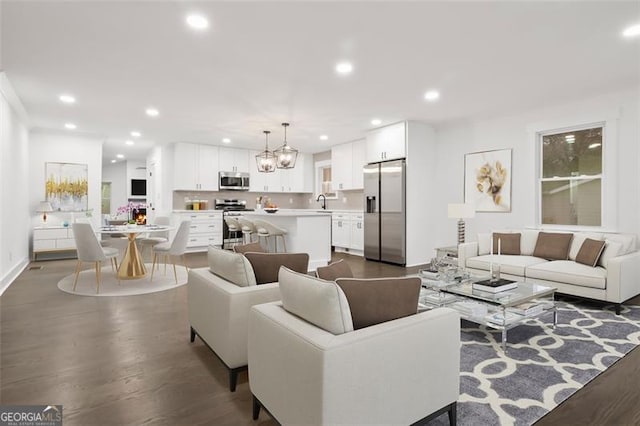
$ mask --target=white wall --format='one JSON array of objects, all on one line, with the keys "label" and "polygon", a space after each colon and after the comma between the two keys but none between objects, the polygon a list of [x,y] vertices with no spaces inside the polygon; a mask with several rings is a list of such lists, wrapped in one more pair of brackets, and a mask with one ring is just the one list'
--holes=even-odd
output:
[{"label": "white wall", "polygon": [[[91,220],[95,226],[100,226],[101,210],[102,154],[103,139],[75,135],[71,132],[57,132],[40,130],[30,132],[29,185],[31,191],[29,197],[29,206],[28,211],[35,211],[39,202],[45,199],[45,162],[52,162],[88,164],[88,209],[92,210]],[[52,225],[59,224],[65,220],[71,221],[72,213],[50,213],[47,223]],[[33,224],[40,224],[39,216],[34,216]],[[72,215],[76,218],[83,214],[75,213]]]},{"label": "white wall", "polygon": [[115,215],[118,207],[126,205],[128,202],[128,198],[127,194],[128,188],[126,176],[127,170],[127,166],[126,162],[119,162],[106,165],[103,168],[102,182],[111,182],[111,191],[110,214]]},{"label": "white wall", "polygon": [[614,166],[607,171],[616,183],[613,190],[614,215],[611,226],[614,231],[640,234],[640,173],[639,124],[640,110],[638,88],[631,88],[625,91],[611,93],[568,104],[558,105],[502,117],[451,124],[437,128],[437,163],[435,177],[439,183],[433,197],[438,214],[431,226],[436,245],[454,245],[456,240],[456,220],[447,218],[446,207],[448,203],[463,202],[464,153],[507,148],[513,148],[512,175],[512,211],[508,213],[477,213],[475,218],[467,220],[467,241],[475,241],[477,233],[496,229],[513,227],[536,226],[536,147],[530,130],[543,123],[564,122],[591,120],[595,117],[601,120],[617,118],[617,141],[607,141],[616,145]]},{"label": "white wall", "polygon": [[0,295],[26,266],[29,260],[29,237],[31,218],[24,212],[31,212],[35,210],[29,203],[29,197],[30,187],[28,177],[29,138],[26,114],[4,73],[0,73]]}]

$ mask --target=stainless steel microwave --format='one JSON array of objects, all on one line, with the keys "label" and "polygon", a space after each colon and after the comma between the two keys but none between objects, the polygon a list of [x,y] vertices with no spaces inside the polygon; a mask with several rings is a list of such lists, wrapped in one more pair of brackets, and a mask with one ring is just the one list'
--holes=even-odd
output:
[{"label": "stainless steel microwave", "polygon": [[228,190],[249,191],[250,187],[250,177],[249,173],[231,172],[219,172],[219,190]]}]

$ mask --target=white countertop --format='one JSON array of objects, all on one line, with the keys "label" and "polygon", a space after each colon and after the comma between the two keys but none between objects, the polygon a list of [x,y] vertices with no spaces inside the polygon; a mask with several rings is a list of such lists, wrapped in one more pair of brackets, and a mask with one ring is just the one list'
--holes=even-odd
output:
[{"label": "white countertop", "polygon": [[262,210],[250,211],[244,211],[242,215],[249,216],[255,216],[274,217],[279,216],[294,217],[325,216],[330,217],[332,213],[328,212],[322,212],[309,209],[281,209],[274,213],[268,213]]}]

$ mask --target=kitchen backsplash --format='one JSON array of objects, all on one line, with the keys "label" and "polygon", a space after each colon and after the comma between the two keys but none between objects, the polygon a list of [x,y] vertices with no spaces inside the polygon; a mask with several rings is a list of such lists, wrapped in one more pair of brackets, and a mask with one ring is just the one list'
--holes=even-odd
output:
[{"label": "kitchen backsplash", "polygon": [[[247,208],[255,208],[257,197],[264,196],[269,197],[271,201],[281,208],[304,209],[319,209],[321,204],[315,198],[312,194],[297,194],[266,193],[235,191],[203,192],[183,191],[173,191],[173,210],[180,210],[185,209],[186,200],[206,200],[208,203],[208,208],[213,209],[215,205],[215,199],[234,199],[245,200],[247,203]],[[342,193],[338,193],[339,199],[327,199],[327,209],[340,209],[357,210],[363,208],[363,191],[349,191]]]}]

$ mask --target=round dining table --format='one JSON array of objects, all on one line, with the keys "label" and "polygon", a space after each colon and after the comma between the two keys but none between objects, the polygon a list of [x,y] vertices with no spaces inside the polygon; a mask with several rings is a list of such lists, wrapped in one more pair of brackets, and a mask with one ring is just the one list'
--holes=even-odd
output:
[{"label": "round dining table", "polygon": [[128,239],[128,244],[123,257],[118,268],[117,275],[119,279],[124,280],[139,279],[146,276],[146,270],[144,262],[136,244],[136,237],[140,234],[147,233],[166,232],[174,229],[168,226],[150,225],[124,225],[122,226],[104,226],[95,232],[99,234],[126,234]]}]

